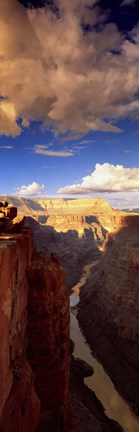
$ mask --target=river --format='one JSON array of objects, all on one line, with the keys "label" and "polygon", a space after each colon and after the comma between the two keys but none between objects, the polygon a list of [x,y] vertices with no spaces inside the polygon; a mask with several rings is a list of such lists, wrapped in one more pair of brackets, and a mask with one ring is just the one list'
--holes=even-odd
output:
[{"label": "river", "polygon": [[79,300],[79,293],[80,289],[85,283],[90,273],[91,268],[98,262],[93,262],[95,263],[84,266],[83,274],[79,282],[73,288],[73,293],[70,297],[71,313],[71,338],[75,344],[74,356],[79,358],[85,361],[94,368],[94,373],[91,377],[85,378],[84,382],[90,389],[94,391],[97,397],[102,403],[105,409],[105,412],[108,417],[118,422],[123,428],[124,432],[139,432],[139,420],[132,412],[129,406],[126,401],[122,398],[116,390],[111,380],[105,371],[102,366],[92,355],[90,349],[85,340],[81,332],[77,319],[75,315],[72,311],[72,307],[78,304]]}]

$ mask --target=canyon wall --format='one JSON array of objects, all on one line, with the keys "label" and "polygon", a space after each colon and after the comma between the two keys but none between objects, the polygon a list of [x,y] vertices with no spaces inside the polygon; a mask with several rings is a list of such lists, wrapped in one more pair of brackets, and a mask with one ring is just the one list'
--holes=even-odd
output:
[{"label": "canyon wall", "polygon": [[139,394],[138,390],[139,386],[139,217],[134,215],[121,217],[120,224],[116,231],[107,234],[99,264],[94,267],[90,276],[85,286],[81,289],[80,298],[80,305],[78,313],[78,319],[93,352],[107,370],[117,388],[130,403],[136,413],[139,413]]},{"label": "canyon wall", "polygon": [[58,257],[55,256],[53,260],[40,253],[34,255],[33,261],[29,271],[29,287],[28,310],[28,338],[27,357],[35,375],[35,388],[41,402],[41,410],[40,423],[38,429],[39,432],[48,431],[62,432],[67,430],[68,415],[69,407],[69,382],[70,354],[69,343],[70,345],[69,299],[65,283],[65,274],[62,267],[60,266]]},{"label": "canyon wall", "polygon": [[27,312],[26,312],[28,297],[28,284],[26,272],[27,268],[31,263],[33,248],[32,236],[29,231],[24,234],[8,235],[4,235],[0,237],[0,327],[0,386],[1,390],[0,395],[0,432],[9,432],[10,430],[19,431],[29,430],[33,432],[39,419],[40,403],[34,388],[34,377],[30,366],[26,359],[25,352],[26,348],[25,343],[25,339],[27,320]]},{"label": "canyon wall", "polygon": [[[60,228],[57,224],[57,218],[55,218],[54,226],[52,226],[52,220],[49,226],[49,217],[47,225],[41,224],[32,218],[28,217],[26,219],[26,226],[31,227],[33,231],[35,246],[38,252],[42,251],[45,254],[50,256],[52,252],[53,253],[59,254],[61,258],[61,262],[65,270],[67,278],[66,283],[69,289],[76,284],[80,278],[82,271],[84,265],[89,262],[99,257],[100,253],[98,243],[102,243],[102,237],[104,240],[103,231],[99,225],[98,229],[90,226],[85,223],[83,224],[79,221],[77,227],[77,223],[71,221],[72,217],[68,216],[68,221],[63,223]],[[98,234],[99,236],[99,240],[97,240]],[[97,237],[96,237],[95,230],[97,233]]]},{"label": "canyon wall", "polygon": [[67,277],[66,283],[69,289],[77,283],[81,276],[83,267],[86,264],[99,258],[101,248],[106,236],[107,231],[116,227],[121,216],[121,212],[113,209],[105,202],[99,198],[79,199],[31,199],[25,198],[5,197],[5,199],[9,199],[10,203],[18,206],[19,213],[27,215],[25,224],[33,229],[34,239],[36,249],[39,253],[41,251],[47,255],[51,255],[52,252],[60,255],[62,264],[65,270]]},{"label": "canyon wall", "polygon": [[63,200],[59,199],[49,200],[41,199],[37,201],[45,208],[43,210],[45,214],[39,214],[35,216],[26,218],[26,226],[30,226],[33,231],[35,244],[37,251],[42,251],[46,254],[53,252],[58,253],[61,257],[61,261],[67,274],[67,285],[69,289],[76,284],[81,277],[83,266],[99,258],[101,249],[106,236],[107,231],[116,227],[121,216],[120,212],[112,209],[109,204],[100,199],[87,199]]},{"label": "canyon wall", "polygon": [[77,283],[82,273],[83,266],[88,263],[100,257],[100,251],[108,231],[116,227],[123,213],[117,210],[112,209],[108,203],[99,198],[73,199],[66,199],[56,198],[52,199],[42,198],[37,199],[10,197],[5,197],[2,198],[10,202],[10,204],[18,207],[19,214],[27,216],[25,224],[33,229],[35,246],[37,251],[41,251],[47,255],[51,255],[51,251],[60,255],[62,264],[66,272],[67,278],[66,282],[69,289]]},{"label": "canyon wall", "polygon": [[37,432],[51,431],[59,432],[67,431],[70,415],[69,395],[68,391],[69,385],[69,365],[70,361],[69,346],[69,301],[65,284],[65,273],[60,265],[58,257],[48,258],[41,254],[34,253],[31,229],[22,228],[19,233],[1,233],[0,241],[0,356],[0,432]]}]

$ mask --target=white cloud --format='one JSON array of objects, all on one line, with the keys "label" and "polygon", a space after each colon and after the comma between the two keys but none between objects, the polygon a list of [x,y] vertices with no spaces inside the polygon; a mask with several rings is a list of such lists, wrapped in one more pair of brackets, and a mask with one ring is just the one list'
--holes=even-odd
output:
[{"label": "white cloud", "polygon": [[96,142],[95,140],[89,139],[88,140],[86,139],[81,141],[80,140],[79,144],[82,145],[90,144]]},{"label": "white cloud", "polygon": [[75,184],[63,187],[58,190],[58,194],[88,194],[94,192],[102,192],[100,193],[109,192],[114,192],[127,191],[125,192],[138,191],[139,189],[139,168],[126,168],[121,165],[116,165],[116,166],[106,163],[102,165],[97,163],[94,170],[90,175],[83,177],[81,184]]},{"label": "white cloud", "polygon": [[46,149],[50,146],[48,145],[36,145],[33,150],[34,153],[39,154],[46,156],[64,157],[70,157],[74,155],[73,151],[57,151],[53,150],[51,151]]},{"label": "white cloud", "polygon": [[13,146],[7,145],[0,145],[0,149],[5,149],[10,150],[14,148]]},{"label": "white cloud", "polygon": [[15,193],[21,196],[36,196],[41,195],[44,190],[44,184],[41,185],[33,181],[32,184],[26,185],[20,186],[22,187],[17,187],[16,190],[17,192]]},{"label": "white cloud", "polygon": [[[104,13],[99,9],[97,0],[56,0],[60,10],[61,19],[57,19],[52,12],[45,8],[41,10],[37,9],[27,11],[17,0],[0,0],[0,16],[1,20],[0,31],[0,59],[1,94],[4,98],[0,104],[0,134],[16,136],[22,132],[22,127],[28,126],[28,121],[35,120],[42,120],[44,125],[53,127],[55,132],[64,134],[68,131],[74,136],[82,135],[91,130],[97,130],[115,132],[120,132],[116,125],[117,120],[126,116],[133,117],[139,115],[139,107],[137,96],[139,89],[139,27],[133,35],[133,40],[127,41],[114,24],[105,24]],[[93,32],[83,33],[81,25],[83,21],[93,25]],[[93,3],[95,7],[90,11],[87,6]],[[20,127],[17,122],[18,117],[23,120]],[[97,24],[101,26],[98,33],[95,29]],[[116,56],[113,52],[117,50],[120,54]]]}]

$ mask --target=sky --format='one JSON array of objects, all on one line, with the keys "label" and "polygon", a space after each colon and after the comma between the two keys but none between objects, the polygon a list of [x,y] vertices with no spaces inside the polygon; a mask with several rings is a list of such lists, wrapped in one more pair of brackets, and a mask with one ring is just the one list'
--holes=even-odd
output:
[{"label": "sky", "polygon": [[139,207],[139,47],[139,13],[138,0],[34,0],[29,2],[25,0],[0,0],[0,194],[13,195],[25,197],[100,197],[107,201],[115,208],[132,208]]}]

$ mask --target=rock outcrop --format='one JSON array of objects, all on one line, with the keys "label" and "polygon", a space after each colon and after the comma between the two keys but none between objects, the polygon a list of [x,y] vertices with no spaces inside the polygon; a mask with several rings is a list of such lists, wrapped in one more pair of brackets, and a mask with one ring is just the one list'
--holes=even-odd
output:
[{"label": "rock outcrop", "polygon": [[81,288],[80,297],[80,305],[78,315],[79,322],[84,330],[86,338],[90,345],[93,352],[104,366],[108,372],[117,388],[130,403],[133,407],[136,413],[139,413],[139,394],[138,390],[139,386],[139,216],[132,215],[121,218],[119,229],[107,234],[103,249],[102,256],[99,265],[92,269],[92,273],[89,278],[85,286]]},{"label": "rock outcrop", "polygon": [[65,285],[65,274],[56,257],[48,258],[41,254],[34,253],[34,249],[31,229],[21,228],[19,232],[1,233],[0,239],[0,342],[0,432],[30,432],[43,431],[60,432],[67,431],[70,415],[68,385],[69,387],[69,365],[70,361],[69,346],[69,301]]}]

